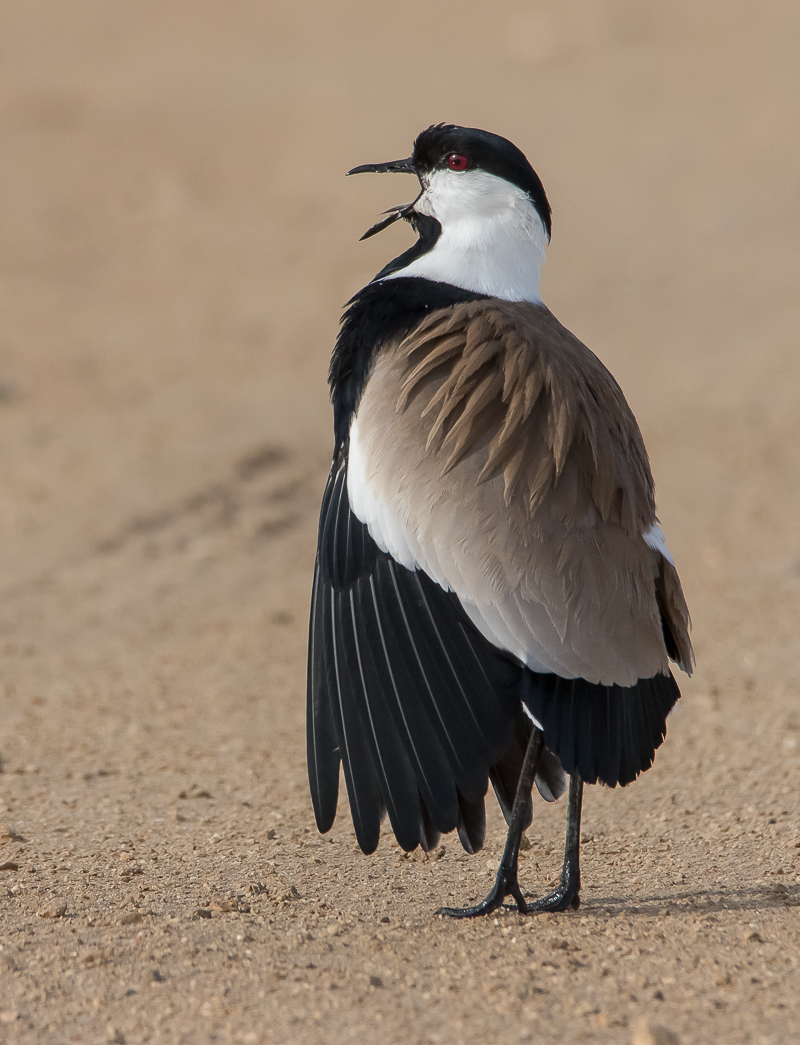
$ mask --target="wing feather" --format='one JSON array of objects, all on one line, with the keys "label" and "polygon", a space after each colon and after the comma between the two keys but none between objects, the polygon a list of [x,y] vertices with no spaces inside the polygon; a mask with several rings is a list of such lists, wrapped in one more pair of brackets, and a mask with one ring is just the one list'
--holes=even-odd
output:
[{"label": "wing feather", "polygon": [[338,705],[338,719],[333,719],[339,728],[339,746],[356,837],[361,848],[367,854],[377,849],[385,807],[378,777],[365,732],[362,727],[354,697],[354,689],[349,673],[344,642],[346,638],[342,622],[347,619],[341,614],[340,595],[331,591],[329,608],[331,656],[334,678],[335,700]]},{"label": "wing feather", "polygon": [[406,849],[435,846],[441,833],[457,828],[469,852],[481,846],[485,831],[484,799],[492,766],[503,757],[512,738],[514,718],[519,712],[522,669],[499,653],[470,624],[457,600],[424,574],[404,568],[377,547],[364,526],[350,511],[346,481],[346,461],[334,461],[323,503],[309,645],[309,774],[318,826],[328,830],[335,816],[340,758],[359,845],[368,852],[378,844],[381,819],[386,811],[399,844]]},{"label": "wing feather", "polygon": [[[655,554],[644,538],[655,522],[652,476],[639,428],[618,386],[601,362],[542,307],[524,303],[477,301],[444,309],[402,340],[386,345],[379,355],[350,431],[352,464],[348,482],[352,504],[380,545],[403,550],[403,565],[425,569],[443,586],[455,592],[480,631],[536,671],[547,670],[599,684],[625,686],[666,671],[672,655],[684,669],[691,666],[688,620],[676,572],[654,569]],[[424,368],[426,345],[446,341],[447,350],[434,369]],[[543,608],[554,630],[540,626]]]},{"label": "wing feather", "polygon": [[365,640],[376,653],[384,673],[384,694],[392,715],[394,727],[403,739],[417,779],[421,795],[431,820],[440,831],[446,832],[455,829],[457,818],[457,801],[454,783],[448,769],[447,760],[430,722],[420,705],[419,692],[407,661],[398,647],[396,630],[389,615],[391,605],[378,593],[375,575],[369,578],[368,591],[363,588],[359,615]]},{"label": "wing feather", "polygon": [[310,787],[316,822],[319,830],[324,833],[330,830],[335,819],[338,801],[340,755],[338,743],[339,730],[334,722],[334,707],[329,697],[326,684],[330,671],[326,655],[324,631],[326,591],[320,587],[320,569],[318,561],[314,573],[309,644],[307,699],[307,751]]},{"label": "wing feather", "polygon": [[361,712],[362,726],[370,741],[371,754],[378,773],[392,828],[400,846],[406,850],[415,848],[419,840],[421,813],[416,778],[402,743],[394,730],[380,684],[380,675],[376,670],[369,647],[362,648],[359,638],[358,618],[354,590],[339,595],[342,619],[348,628],[344,654],[354,663],[355,672],[351,671],[351,685]]}]

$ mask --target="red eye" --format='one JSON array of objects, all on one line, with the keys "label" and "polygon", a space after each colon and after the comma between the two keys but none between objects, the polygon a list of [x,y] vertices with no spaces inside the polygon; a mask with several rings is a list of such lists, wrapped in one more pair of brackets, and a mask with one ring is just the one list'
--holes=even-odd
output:
[{"label": "red eye", "polygon": [[459,154],[451,154],[446,159],[447,166],[454,171],[466,171],[470,165],[469,157]]}]

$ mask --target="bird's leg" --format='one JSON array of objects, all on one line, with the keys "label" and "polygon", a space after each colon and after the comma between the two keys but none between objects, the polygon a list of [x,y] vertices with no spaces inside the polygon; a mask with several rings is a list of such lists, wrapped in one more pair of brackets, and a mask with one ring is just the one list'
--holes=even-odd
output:
[{"label": "bird's leg", "polygon": [[542,731],[534,726],[528,745],[516,791],[505,848],[493,889],[483,902],[473,907],[459,908],[440,908],[436,913],[455,918],[468,918],[490,913],[501,907],[506,896],[513,896],[519,911],[525,914],[528,908],[519,887],[517,874],[520,843],[525,824],[527,806],[544,744]]},{"label": "bird's leg", "polygon": [[570,778],[567,827],[564,861],[559,885],[555,891],[536,901],[527,904],[527,913],[550,912],[562,912],[571,908],[576,910],[579,906],[580,876],[579,854],[580,842],[580,828],[583,788],[583,781],[576,769]]}]

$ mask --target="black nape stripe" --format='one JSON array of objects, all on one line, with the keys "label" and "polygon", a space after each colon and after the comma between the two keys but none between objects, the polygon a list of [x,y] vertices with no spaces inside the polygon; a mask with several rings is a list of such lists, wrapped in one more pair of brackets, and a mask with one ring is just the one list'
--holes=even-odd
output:
[{"label": "black nape stripe", "polygon": [[[405,336],[431,312],[458,304],[484,299],[486,295],[478,294],[447,284],[416,277],[398,277],[386,280],[381,278],[392,269],[393,262],[373,281],[356,294],[349,302],[343,315],[329,370],[329,382],[334,411],[334,431],[337,450],[346,444],[349,428],[376,353],[381,345],[394,338]],[[412,252],[395,259],[398,263]]]}]

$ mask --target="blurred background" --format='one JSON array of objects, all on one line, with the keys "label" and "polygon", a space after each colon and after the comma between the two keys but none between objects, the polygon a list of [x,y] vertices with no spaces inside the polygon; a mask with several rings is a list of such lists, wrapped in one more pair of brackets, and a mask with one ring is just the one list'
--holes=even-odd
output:
[{"label": "blurred background", "polygon": [[[554,233],[542,289],[547,303],[616,372],[643,426],[654,461],[662,514],[680,559],[701,554],[701,568],[731,570],[750,554],[773,560],[799,551],[798,414],[800,76],[796,59],[800,11],[795,3],[581,2],[298,3],[69,0],[0,5],[0,136],[0,576],[5,587],[26,580],[116,532],[130,517],[160,509],[227,473],[232,461],[265,443],[281,443],[323,459],[331,440],[324,374],[342,303],[411,240],[411,230],[399,226],[362,245],[357,239],[383,208],[414,196],[410,178],[344,180],[353,164],[407,155],[415,134],[432,122],[451,121],[492,129],[519,143],[540,173],[554,208]],[[701,584],[693,563],[687,586]]]},{"label": "blurred background", "polygon": [[[545,183],[555,218],[542,290],[545,303],[612,369],[638,418],[653,462],[660,516],[692,610],[698,666],[654,772],[624,795],[592,789],[585,820],[613,834],[641,827],[645,894],[663,865],[642,827],[669,800],[705,816],[684,873],[744,889],[762,873],[799,875],[800,714],[800,5],[794,0],[538,0],[277,1],[273,0],[0,0],[0,769],[0,811],[11,861],[31,869],[4,925],[36,926],[37,893],[54,887],[49,866],[80,917],[119,909],[120,883],[104,879],[120,839],[146,839],[162,855],[150,902],[159,913],[179,911],[203,878],[220,883],[271,822],[304,833],[311,825],[303,741],[305,636],[319,503],[333,445],[325,373],[343,304],[413,237],[403,224],[359,244],[380,211],[415,196],[411,178],[344,178],[353,165],[407,156],[417,133],[433,122],[456,122],[500,132],[523,149]],[[795,833],[764,827],[741,850],[724,851],[698,839],[748,803],[753,818],[792,816]],[[47,1041],[40,988],[20,982],[19,1010],[42,1015],[29,1040]],[[106,1019],[84,996],[63,1010],[53,987],[52,1020]],[[561,839],[561,807],[544,811],[536,829]],[[435,907],[424,884],[406,896],[409,915]],[[72,866],[66,844],[98,873],[90,890]],[[283,851],[302,892],[320,883]],[[634,889],[617,862],[606,890]],[[190,814],[186,794],[213,795],[202,813]],[[693,932],[675,945],[704,955],[702,937]],[[335,829],[351,851],[353,838],[344,812]],[[691,1009],[695,983],[687,965],[682,997]],[[787,1015],[774,1012],[770,1039],[778,1042]],[[336,904],[360,904],[343,882]],[[742,1040],[740,1011],[726,1040]]]}]

